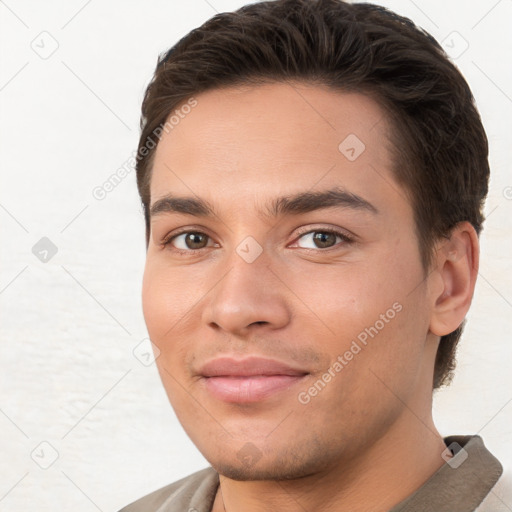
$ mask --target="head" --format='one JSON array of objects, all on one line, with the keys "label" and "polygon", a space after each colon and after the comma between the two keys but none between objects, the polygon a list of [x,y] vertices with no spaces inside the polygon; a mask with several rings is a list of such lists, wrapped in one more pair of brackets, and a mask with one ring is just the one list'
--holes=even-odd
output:
[{"label": "head", "polygon": [[[298,414],[308,414],[312,427],[335,423],[342,413],[342,425],[330,433],[339,435],[339,454],[350,451],[342,439],[351,439],[365,422],[368,439],[399,418],[400,406],[391,407],[390,389],[405,400],[429,392],[449,382],[454,368],[455,352],[471,297],[478,263],[477,239],[483,223],[482,210],[488,187],[487,141],[469,86],[435,40],[406,19],[373,4],[350,4],[337,0],[284,0],[247,5],[235,12],[216,15],[161,56],[144,98],[137,162],[137,184],[145,212],[147,257],[143,296],[144,313],[151,338],[161,351],[157,364],[170,399],[188,434],[212,463],[222,457],[208,448],[213,437],[222,451],[236,431],[240,444],[256,438],[263,455],[282,445],[283,466],[292,459],[307,472],[326,447],[319,433],[302,454],[292,451],[273,433],[279,400],[239,407],[207,399],[199,373],[201,364],[217,355],[254,353],[293,363],[307,372],[301,401],[283,404],[290,410],[289,433]],[[187,225],[199,247],[193,255],[184,254],[195,246],[177,230]],[[212,418],[218,423],[201,432],[197,426]],[[312,232],[327,235],[308,242]],[[321,201],[327,209],[312,208]],[[342,228],[332,235],[324,230]],[[170,200],[170,196],[195,200]]]}]

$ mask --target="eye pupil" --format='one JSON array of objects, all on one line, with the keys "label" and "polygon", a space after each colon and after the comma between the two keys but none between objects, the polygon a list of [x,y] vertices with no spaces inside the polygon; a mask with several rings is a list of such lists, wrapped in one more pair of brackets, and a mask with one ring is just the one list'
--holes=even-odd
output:
[{"label": "eye pupil", "polygon": [[[326,232],[317,232],[314,234],[314,238],[315,244],[321,243],[320,244],[320,248],[330,247],[336,243],[336,235],[332,233]],[[329,243],[330,240],[333,243]]]},{"label": "eye pupil", "polygon": [[[191,249],[196,249],[204,247],[204,244],[202,247],[201,244],[201,238],[205,239],[205,236],[199,233],[188,233],[186,237],[185,238],[187,247]],[[194,244],[199,244],[200,246],[201,247],[198,247]]]}]

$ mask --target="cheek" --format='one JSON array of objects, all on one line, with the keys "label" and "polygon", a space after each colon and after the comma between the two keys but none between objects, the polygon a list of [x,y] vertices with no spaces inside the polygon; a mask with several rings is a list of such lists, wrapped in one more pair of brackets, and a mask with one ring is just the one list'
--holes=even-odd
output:
[{"label": "cheek", "polygon": [[184,282],[178,282],[176,270],[170,270],[154,259],[148,257],[145,267],[142,286],[142,304],[144,317],[148,333],[151,340],[158,348],[159,354],[156,360],[156,365],[165,389],[171,403],[179,408],[179,404],[187,400],[187,395],[183,396],[182,387],[177,383],[183,381],[184,365],[180,362],[184,360],[184,353],[187,346],[183,341],[191,339],[183,330],[187,325],[187,315],[193,307],[189,302],[190,294],[182,293]]},{"label": "cheek", "polygon": [[389,317],[395,317],[397,306],[393,310],[393,304],[397,301],[401,303],[403,299],[400,284],[397,280],[391,278],[389,271],[382,272],[370,264],[361,264],[356,265],[329,267],[319,265],[314,271],[308,270],[310,278],[306,280],[302,277],[305,273],[296,275],[290,274],[287,280],[291,289],[295,290],[297,295],[304,304],[304,317],[311,321],[311,311],[315,314],[317,320],[315,324],[320,323],[323,330],[328,337],[336,337],[340,334],[342,339],[346,339],[356,336],[363,329],[372,325],[380,319],[380,315],[389,311]]},{"label": "cheek", "polygon": [[187,303],[190,294],[183,292],[184,282],[179,283],[175,271],[171,271],[155,259],[148,255],[144,272],[142,288],[142,304],[145,321],[151,339],[156,343],[161,342],[164,337],[171,335],[176,323],[186,312],[190,307]]},{"label": "cheek", "polygon": [[187,372],[187,368],[184,363],[194,352],[200,339],[197,334],[197,330],[200,323],[201,311],[208,288],[204,274],[196,270],[192,271],[184,267],[170,267],[166,262],[163,255],[156,255],[148,256],[145,266],[142,287],[142,304],[144,317],[148,333],[151,340],[158,348],[160,353],[156,363],[168,392],[177,383],[163,371],[169,372],[177,378]]},{"label": "cheek", "polygon": [[306,281],[300,278],[298,272],[290,272],[288,279],[290,286],[303,301],[305,305],[301,329],[308,331],[321,349],[329,353],[331,359],[343,354],[352,347],[359,354],[365,353],[365,357],[353,357],[362,363],[384,365],[394,359],[401,361],[416,357],[425,338],[428,316],[422,283],[423,275],[421,265],[412,245],[376,252],[374,257],[362,260],[353,265],[317,266],[314,273],[309,270],[311,278]]},{"label": "cheek", "polygon": [[162,330],[162,326],[164,319],[163,313],[166,308],[165,305],[167,298],[164,292],[164,289],[157,279],[157,271],[148,259],[145,266],[143,278],[142,291],[142,303],[143,313],[147,328],[151,339],[156,342],[159,337],[157,333]]},{"label": "cheek", "polygon": [[[410,294],[411,283],[416,281],[413,275],[402,274],[403,266],[383,272],[371,267],[358,269],[354,268],[337,269],[330,274],[327,270],[319,271],[308,288],[308,303],[322,321],[320,331],[317,322],[305,319],[299,330],[308,333],[315,347],[328,355],[330,366],[321,374],[316,375],[311,385],[319,389],[318,398],[311,399],[311,407],[324,423],[335,422],[339,411],[343,409],[344,421],[348,425],[376,417],[384,418],[401,405],[395,395],[406,398],[414,387],[421,364],[426,325],[420,317],[423,306],[421,296]],[[330,379],[324,390],[322,383],[314,383]]]}]

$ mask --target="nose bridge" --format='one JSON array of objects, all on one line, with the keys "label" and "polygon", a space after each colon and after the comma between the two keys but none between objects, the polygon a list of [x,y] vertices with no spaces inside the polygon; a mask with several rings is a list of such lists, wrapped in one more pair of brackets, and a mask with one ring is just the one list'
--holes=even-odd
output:
[{"label": "nose bridge", "polygon": [[271,256],[253,237],[245,237],[233,250],[230,254],[225,256],[221,264],[223,268],[222,272],[223,276],[212,290],[208,304],[204,312],[204,321],[211,325],[215,324],[226,331],[240,331],[253,324],[265,322],[275,328],[282,327],[289,319],[288,309],[286,299],[279,281],[274,274]]},{"label": "nose bridge", "polygon": [[264,250],[262,246],[252,237],[245,237],[234,249],[228,257],[227,263],[231,269],[227,277],[228,281],[226,284],[230,293],[241,293],[249,297],[252,294],[259,294],[272,279],[272,257],[269,252]]}]

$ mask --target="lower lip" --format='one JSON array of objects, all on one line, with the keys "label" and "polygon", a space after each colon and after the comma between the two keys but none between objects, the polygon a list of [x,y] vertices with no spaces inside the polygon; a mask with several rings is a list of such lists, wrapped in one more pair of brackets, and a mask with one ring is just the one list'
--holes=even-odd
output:
[{"label": "lower lip", "polygon": [[303,379],[305,375],[273,375],[269,376],[228,377],[224,376],[204,378],[207,390],[216,398],[227,402],[238,403],[251,403],[263,400],[279,392],[286,390]]}]

